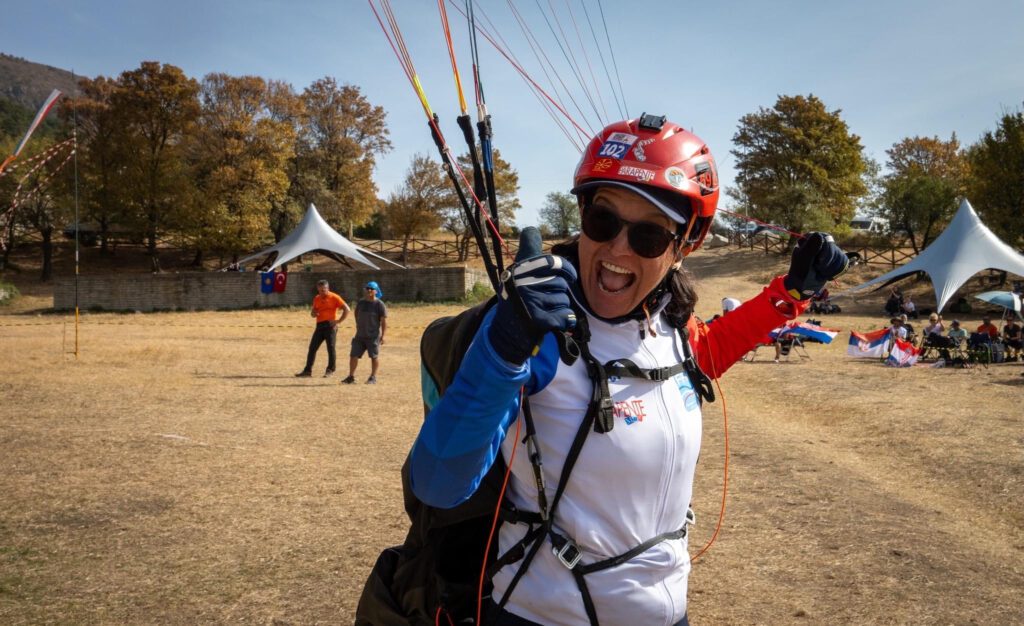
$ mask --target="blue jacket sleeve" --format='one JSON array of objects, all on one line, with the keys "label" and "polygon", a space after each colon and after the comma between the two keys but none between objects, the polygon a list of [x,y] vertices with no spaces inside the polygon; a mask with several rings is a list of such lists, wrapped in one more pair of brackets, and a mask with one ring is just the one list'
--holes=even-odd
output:
[{"label": "blue jacket sleeve", "polygon": [[520,401],[519,391],[530,379],[530,361],[520,367],[509,363],[496,354],[488,339],[488,330],[494,316],[494,308],[485,317],[452,383],[429,412],[411,452],[411,485],[416,496],[429,505],[441,508],[451,508],[466,500],[474,493],[499,454],[506,431],[518,416]]}]

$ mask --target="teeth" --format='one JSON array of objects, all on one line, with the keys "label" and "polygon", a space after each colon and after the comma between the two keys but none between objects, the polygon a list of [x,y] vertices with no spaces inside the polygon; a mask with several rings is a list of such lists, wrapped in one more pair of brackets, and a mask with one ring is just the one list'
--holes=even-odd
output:
[{"label": "teeth", "polygon": [[626,268],[609,263],[605,261],[601,262],[603,268],[604,268],[615,273],[628,275],[633,273]]}]

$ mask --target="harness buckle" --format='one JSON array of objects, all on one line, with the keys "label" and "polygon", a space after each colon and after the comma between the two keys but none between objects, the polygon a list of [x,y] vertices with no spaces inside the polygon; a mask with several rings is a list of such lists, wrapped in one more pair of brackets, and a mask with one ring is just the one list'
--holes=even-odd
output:
[{"label": "harness buckle", "polygon": [[668,368],[662,368],[650,369],[648,374],[651,381],[658,382],[662,382],[669,379],[668,375],[667,377]]},{"label": "harness buckle", "polygon": [[572,570],[578,564],[582,557],[582,553],[576,544],[571,540],[567,540],[560,548],[553,546],[552,551],[558,559],[567,569]]}]

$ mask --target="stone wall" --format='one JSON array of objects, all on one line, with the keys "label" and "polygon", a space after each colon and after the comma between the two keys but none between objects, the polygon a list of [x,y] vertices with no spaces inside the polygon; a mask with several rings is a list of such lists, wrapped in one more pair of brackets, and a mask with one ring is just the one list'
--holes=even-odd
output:
[{"label": "stone wall", "polygon": [[[329,280],[332,290],[352,303],[361,297],[364,284],[373,279],[380,284],[386,302],[449,301],[461,299],[479,282],[488,283],[483,271],[462,267],[437,267],[402,270],[363,270],[328,272],[288,272],[286,291],[280,293],[262,294],[260,287],[260,274],[256,272],[199,272],[164,274],[121,274],[102,276],[83,276],[79,278],[79,306],[81,310],[136,311],[175,310],[209,310],[296,305],[308,305],[315,292],[316,282],[321,279]],[[58,277],[54,284],[54,309],[59,310],[73,309],[75,300],[75,277]]]}]

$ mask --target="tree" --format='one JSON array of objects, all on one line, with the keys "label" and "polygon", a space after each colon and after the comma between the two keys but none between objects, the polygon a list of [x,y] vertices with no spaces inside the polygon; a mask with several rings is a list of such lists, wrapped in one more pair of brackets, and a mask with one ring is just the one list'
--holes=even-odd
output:
[{"label": "tree", "polygon": [[[492,159],[493,165],[499,228],[504,232],[510,232],[515,223],[515,211],[521,207],[518,197],[518,173],[502,158],[499,150],[494,149]],[[442,215],[443,219],[442,228],[452,233],[456,239],[460,261],[466,260],[473,237],[465,212],[453,192],[451,204],[443,209]],[[468,153],[459,156],[457,160],[467,180],[472,184],[473,175],[471,158]],[[473,208],[473,199],[467,191],[467,199]],[[486,199],[481,198],[485,208],[489,208]]]},{"label": "tree", "polygon": [[79,156],[80,200],[84,221],[94,221],[98,225],[101,255],[109,252],[110,229],[116,224],[125,220],[125,204],[123,176],[133,157],[125,148],[122,122],[112,102],[113,95],[117,87],[116,81],[100,76],[95,79],[83,78],[79,80],[79,95],[73,103],[69,100],[62,101],[61,114],[67,121],[77,117],[79,130],[78,143]]},{"label": "tree", "polygon": [[[42,263],[40,280],[46,282],[52,278],[53,266],[53,236],[55,231],[71,218],[70,169],[65,167],[72,155],[70,150],[63,150],[28,172],[20,182],[17,194],[14,218],[16,222],[32,229],[39,235],[41,243]],[[52,146],[55,142],[51,140],[36,143],[34,153],[39,154]]]},{"label": "tree", "polygon": [[995,234],[1014,247],[1024,250],[1024,165],[1024,112],[1018,111],[1002,115],[995,131],[985,133],[978,142],[969,148],[967,154],[970,172],[968,187],[969,197],[979,214]]},{"label": "tree", "polygon": [[863,175],[868,171],[859,137],[851,133],[840,116],[841,110],[828,111],[822,101],[813,95],[806,96],[779,96],[772,109],[760,108],[758,112],[743,116],[733,140],[736,147],[731,152],[736,159],[736,188],[728,192],[737,201],[741,210],[762,221],[782,224],[791,230],[802,232],[809,229],[832,229],[838,224],[847,224],[854,214],[857,200],[868,191]]},{"label": "tree", "polygon": [[191,138],[189,152],[198,193],[191,218],[183,222],[182,234],[196,246],[198,264],[204,247],[237,258],[238,254],[257,247],[269,234],[272,203],[284,201],[289,184],[285,165],[294,153],[294,129],[287,122],[275,119],[268,114],[268,88],[264,79],[253,76],[235,77],[216,73],[205,76],[201,86],[201,110],[196,131]]},{"label": "tree", "polygon": [[353,225],[364,223],[377,207],[376,187],[371,177],[376,157],[391,149],[383,107],[371,105],[354,85],[338,85],[334,78],[326,77],[313,83],[302,94],[304,109],[302,129],[297,148],[297,161],[292,183],[303,207],[314,202],[326,220],[337,225],[345,224],[351,237]]},{"label": "tree", "polygon": [[153,271],[161,271],[156,241],[167,229],[174,227],[182,209],[193,201],[194,187],[184,157],[185,140],[191,131],[199,114],[198,83],[184,74],[180,68],[156,62],[143,62],[139,69],[122,73],[112,99],[116,114],[124,127],[124,146],[133,157],[128,161],[124,179],[127,207],[145,234]]},{"label": "tree", "polygon": [[386,224],[391,234],[402,239],[402,263],[407,264],[408,247],[411,237],[428,234],[437,228],[441,221],[441,210],[452,203],[452,191],[448,180],[440,165],[425,155],[417,154],[412,159],[401,188],[390,196],[383,208]]},{"label": "tree", "polygon": [[937,237],[956,211],[959,196],[963,194],[964,166],[958,141],[954,133],[948,142],[935,137],[917,137],[905,138],[887,150],[888,160],[886,165],[889,171],[882,179],[879,214],[888,219],[892,230],[905,232],[917,253]]},{"label": "tree", "polygon": [[[297,144],[286,164],[286,170],[289,183],[288,192],[282,199],[272,198],[269,219],[275,243],[279,241],[296,226],[304,213],[303,199],[301,185],[297,183],[299,160],[296,155]],[[267,82],[266,108],[269,119],[288,125],[297,141],[302,132],[305,108],[303,100],[287,82],[271,80]]]},{"label": "tree", "polygon": [[546,195],[545,203],[539,211],[542,222],[548,227],[553,235],[560,237],[567,237],[574,232],[578,231],[580,227],[580,215],[578,202],[574,196],[565,192],[552,192]]}]

